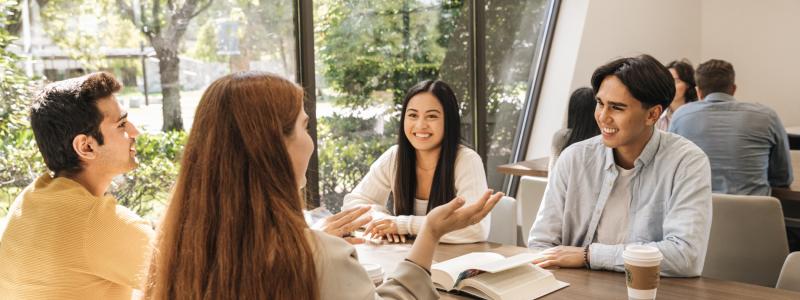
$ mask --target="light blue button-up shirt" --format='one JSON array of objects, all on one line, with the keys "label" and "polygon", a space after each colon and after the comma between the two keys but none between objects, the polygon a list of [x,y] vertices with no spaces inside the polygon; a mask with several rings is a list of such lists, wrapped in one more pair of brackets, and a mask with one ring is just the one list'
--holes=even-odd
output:
[{"label": "light blue button-up shirt", "polygon": [[631,201],[628,216],[627,232],[624,244],[612,245],[593,243],[603,210],[618,174],[615,163],[612,149],[605,146],[599,136],[574,144],[563,151],[551,173],[543,201],[529,236],[528,246],[537,250],[561,245],[584,247],[589,244],[590,265],[594,269],[606,269],[620,272],[624,271],[623,251],[626,244],[644,244],[659,248],[664,257],[661,266],[661,274],[665,276],[699,276],[702,271],[708,243],[712,215],[710,170],[708,158],[696,145],[677,135],[655,129],[651,138],[634,164],[635,173],[631,183]]},{"label": "light blue button-up shirt", "polygon": [[712,190],[716,193],[747,195],[771,195],[771,186],[782,187],[789,186],[793,178],[788,137],[784,127],[774,110],[760,104],[735,101],[733,96],[723,93],[711,93],[703,101],[693,102],[680,107],[673,115],[669,131],[680,135],[690,140],[702,149],[710,159],[712,174]]}]

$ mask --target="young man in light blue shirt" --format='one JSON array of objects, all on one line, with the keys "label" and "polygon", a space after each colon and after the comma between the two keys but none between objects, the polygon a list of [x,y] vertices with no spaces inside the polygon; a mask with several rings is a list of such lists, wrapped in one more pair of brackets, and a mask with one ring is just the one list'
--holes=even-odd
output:
[{"label": "young man in light blue shirt", "polygon": [[668,69],[648,54],[637,57],[618,59],[598,68],[592,76],[592,84],[596,94],[595,119],[601,130],[601,135],[572,145],[563,151],[551,173],[542,204],[530,234],[528,244],[530,248],[543,250],[543,257],[535,262],[541,266],[580,267],[618,271],[625,270],[622,255],[625,245],[642,244],[658,247],[664,256],[660,272],[665,276],[700,276],[708,244],[711,221],[711,176],[708,158],[698,147],[680,136],[653,129],[664,108],[670,104],[675,92],[674,82]]}]

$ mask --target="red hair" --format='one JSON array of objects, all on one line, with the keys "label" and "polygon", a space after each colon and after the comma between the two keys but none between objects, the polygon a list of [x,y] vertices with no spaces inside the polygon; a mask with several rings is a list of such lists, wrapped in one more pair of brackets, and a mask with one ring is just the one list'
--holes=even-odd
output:
[{"label": "red hair", "polygon": [[303,90],[294,83],[272,74],[257,72],[242,72],[225,76],[212,83],[202,96],[183,156],[181,169],[171,201],[159,231],[158,243],[153,257],[145,293],[147,299],[319,299],[319,291],[311,244],[307,238],[308,228],[302,214],[302,202],[290,159],[284,141],[293,132],[296,119],[302,110]]}]

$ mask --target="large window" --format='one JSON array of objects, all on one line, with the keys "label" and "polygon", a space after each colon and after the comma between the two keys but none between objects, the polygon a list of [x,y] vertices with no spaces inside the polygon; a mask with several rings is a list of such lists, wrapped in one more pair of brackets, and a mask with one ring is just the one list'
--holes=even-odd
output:
[{"label": "large window", "polygon": [[[315,1],[314,24],[317,79],[316,104],[318,123],[319,175],[322,203],[331,210],[339,210],[344,195],[355,187],[378,156],[396,142],[402,98],[409,87],[424,79],[447,78],[463,101],[465,111],[469,111],[469,89],[470,81],[467,62],[462,56],[470,51],[466,39],[469,34],[463,29],[458,37],[458,26],[466,27],[468,6],[463,3],[445,3],[441,1],[387,0],[382,1],[362,0],[332,1]],[[468,121],[464,126],[467,137],[471,136],[471,127]]]},{"label": "large window", "polygon": [[[113,190],[122,203],[147,216],[156,219],[167,200],[169,187],[174,183],[183,146],[202,92],[212,81],[230,72],[244,70],[264,70],[280,74],[305,86],[318,151],[309,168],[309,202],[338,212],[343,196],[355,187],[374,160],[397,140],[400,102],[407,88],[424,79],[441,79],[453,86],[461,105],[463,143],[477,151],[484,158],[490,187],[502,190],[505,178],[494,171],[497,165],[513,161],[521,123],[521,116],[532,89],[537,50],[542,44],[547,9],[556,0],[268,0],[245,1],[229,0],[18,1],[0,0],[0,41],[4,62],[13,62],[16,77],[8,76],[0,78],[5,87],[13,84],[35,86],[100,70],[113,72],[126,86],[117,97],[143,132],[137,141],[141,165],[137,170],[115,180]],[[0,136],[5,166],[0,172],[0,216],[19,191],[44,170],[28,127],[24,125],[24,108],[31,95],[20,92],[4,96],[0,112]]]},{"label": "large window", "polygon": [[512,156],[515,135],[521,132],[518,128],[522,109],[533,80],[531,71],[535,56],[535,51],[540,45],[547,11],[549,7],[549,0],[506,0],[502,1],[487,1],[486,10],[486,76],[487,118],[486,122],[487,138],[487,153],[486,157],[487,177],[490,187],[498,189],[503,187],[505,175],[493,171],[499,165],[509,163]]}]

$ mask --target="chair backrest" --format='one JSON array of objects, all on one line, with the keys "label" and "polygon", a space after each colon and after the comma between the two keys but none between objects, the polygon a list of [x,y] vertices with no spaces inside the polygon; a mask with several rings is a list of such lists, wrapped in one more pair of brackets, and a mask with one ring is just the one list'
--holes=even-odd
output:
[{"label": "chair backrest", "polygon": [[702,276],[707,277],[751,283],[771,287],[775,286],[781,268],[788,253],[788,245],[782,210],[779,200],[773,197],[765,196],[744,196],[720,194],[712,194],[713,213],[709,244],[705,260]]},{"label": "chair backrest", "polygon": [[495,206],[491,213],[491,226],[488,241],[509,245],[517,245],[517,201],[513,198],[505,195]]},{"label": "chair backrest", "polygon": [[793,252],[788,255],[782,268],[777,283],[776,288],[796,291],[800,292],[800,252]]},{"label": "chair backrest", "polygon": [[518,246],[523,246],[527,245],[528,237],[532,226],[534,222],[540,207],[548,181],[548,179],[544,177],[538,177],[524,176],[520,179],[519,188],[517,194],[518,207],[519,207],[518,219],[521,227],[519,240],[521,244]]}]

